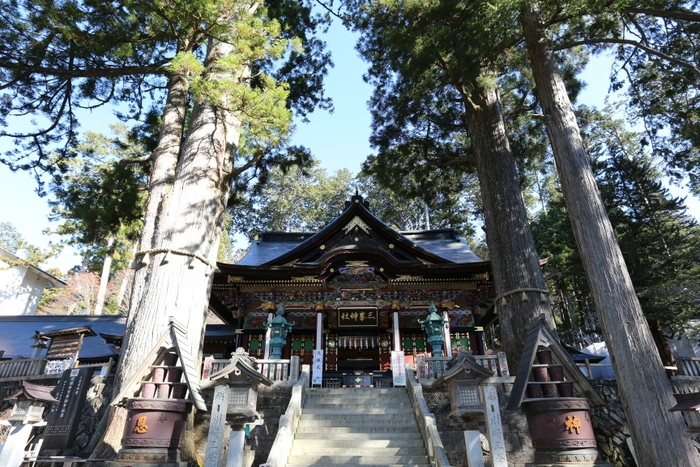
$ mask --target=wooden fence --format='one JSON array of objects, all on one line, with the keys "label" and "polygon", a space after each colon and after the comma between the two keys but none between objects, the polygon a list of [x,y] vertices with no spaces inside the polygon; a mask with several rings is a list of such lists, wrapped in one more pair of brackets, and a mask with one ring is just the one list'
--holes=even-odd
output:
[{"label": "wooden fence", "polygon": [[682,357],[676,357],[676,365],[679,375],[690,376],[700,376],[700,358]]},{"label": "wooden fence", "polygon": [[9,381],[29,378],[32,377],[42,375],[46,363],[46,359],[21,359],[17,360],[10,360],[0,361],[0,381]]},{"label": "wooden fence", "polygon": [[[47,363],[47,359],[41,358],[39,359],[24,359],[0,361],[0,382],[7,382],[24,380],[57,379],[61,377],[62,372],[48,374],[44,374]],[[114,363],[114,359],[110,357],[107,363],[83,364],[78,364],[75,368],[102,368],[102,374],[108,375]]]}]

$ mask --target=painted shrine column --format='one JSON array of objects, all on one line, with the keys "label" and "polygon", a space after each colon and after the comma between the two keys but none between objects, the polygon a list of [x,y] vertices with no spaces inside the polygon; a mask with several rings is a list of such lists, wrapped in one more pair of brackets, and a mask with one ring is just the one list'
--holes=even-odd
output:
[{"label": "painted shrine column", "polygon": [[[267,327],[265,334],[265,344],[263,360],[264,359],[266,360],[270,358],[271,346],[270,348],[271,333],[271,329]],[[272,321],[274,317],[273,313],[268,313],[268,317],[267,322],[271,322]]]},{"label": "painted shrine column", "polygon": [[450,331],[449,318],[448,311],[443,311],[443,318],[446,324],[443,329],[445,344],[445,356],[450,358],[453,356],[452,351],[451,338]]},{"label": "painted shrine column", "polygon": [[319,311],[317,312],[316,329],[315,350],[322,350],[323,348],[322,338],[323,324],[323,312]]},{"label": "painted shrine column", "polygon": [[393,316],[393,349],[396,351],[402,351],[401,344],[401,339],[399,327],[399,316],[398,311],[394,311]]}]

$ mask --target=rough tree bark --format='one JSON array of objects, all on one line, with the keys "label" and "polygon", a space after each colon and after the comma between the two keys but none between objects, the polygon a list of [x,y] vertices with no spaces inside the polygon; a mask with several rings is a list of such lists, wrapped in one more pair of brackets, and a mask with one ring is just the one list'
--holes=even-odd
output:
[{"label": "rough tree bark", "polygon": [[104,307],[108,283],[109,282],[110,270],[113,257],[115,240],[115,234],[110,234],[107,245],[107,252],[103,264],[103,266],[100,278],[100,284],[93,314],[96,315],[101,315]]},{"label": "rough tree bark", "polygon": [[558,72],[547,32],[541,21],[537,5],[525,2],[521,8],[521,20],[526,43],[562,186],[563,193],[602,329],[615,371],[624,409],[628,419],[639,465],[653,467],[688,467],[700,465],[700,458],[690,439],[685,436],[686,428],[679,412],[668,412],[675,403],[670,383],[666,375],[605,210],[583,146],[577,121],[562,79]]},{"label": "rough tree bark", "polygon": [[[486,237],[492,265],[494,287],[498,296],[519,289],[536,289],[547,290],[521,194],[515,160],[510,149],[500,100],[497,90],[484,88],[473,81],[470,102],[465,102],[468,130],[474,151],[484,213]],[[505,297],[506,305],[496,304],[499,315],[501,340],[508,359],[509,365],[513,372],[518,365],[527,334],[527,325],[544,313],[550,329],[556,330],[549,299],[542,302],[540,293],[526,292],[527,301],[523,301],[523,293],[518,292]]]},{"label": "rough tree bark", "polygon": [[[192,355],[199,355],[207,309],[209,291],[215,265],[223,217],[229,193],[233,157],[240,137],[240,122],[230,113],[205,100],[196,102],[191,115],[187,139],[180,152],[180,142],[187,90],[186,84],[176,79],[169,95],[171,121],[165,122],[154,164],[159,165],[152,170],[145,228],[141,241],[142,251],[157,249],[177,250],[169,253],[157,252],[137,256],[131,299],[120,363],[115,379],[114,394],[129,380],[167,328],[171,315],[188,328]],[[91,456],[108,458],[118,451],[126,414],[125,409],[111,409],[105,435]],[[204,65],[209,79],[221,79],[216,67],[216,59],[231,53],[232,45],[211,40]]]}]

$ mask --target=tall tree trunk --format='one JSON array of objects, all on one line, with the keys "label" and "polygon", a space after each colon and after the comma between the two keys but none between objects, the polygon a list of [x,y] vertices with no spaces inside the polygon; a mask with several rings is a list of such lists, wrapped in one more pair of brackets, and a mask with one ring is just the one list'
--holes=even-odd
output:
[{"label": "tall tree trunk", "polygon": [[[189,331],[190,350],[196,358],[200,354],[209,295],[224,213],[229,193],[233,157],[240,137],[240,123],[236,117],[206,101],[195,102],[191,116],[187,139],[178,158],[173,160],[175,145],[174,139],[167,153],[167,163],[162,163],[163,170],[153,171],[162,177],[158,182],[151,180],[151,187],[157,194],[149,193],[148,209],[157,206],[155,222],[142,235],[142,251],[153,249],[170,249],[171,253],[157,252],[141,255],[134,274],[133,287],[121,356],[114,387],[115,395],[131,377],[168,327],[169,317],[173,317],[184,325]],[[107,431],[92,456],[109,456],[118,451],[126,414],[124,409],[112,409],[110,413]],[[213,40],[209,45],[205,62],[208,79],[221,79],[216,60],[232,52],[232,45]],[[177,164],[172,184],[167,181],[166,172],[176,160]],[[181,134],[181,130],[171,132],[172,139]]]},{"label": "tall tree trunk", "polygon": [[[521,194],[515,160],[510,149],[498,90],[479,86],[473,79],[472,87],[471,104],[466,103],[468,130],[474,150],[484,212],[486,237],[492,265],[493,280],[497,296],[521,289],[546,289],[533,237],[529,225]],[[513,372],[517,368],[525,342],[528,324],[544,313],[548,324],[552,331],[556,331],[549,300],[541,301],[541,294],[527,292],[523,301],[523,293],[517,292],[505,297],[506,306],[497,303],[501,333],[501,341],[507,356],[509,365]]]},{"label": "tall tree trunk", "polygon": [[115,240],[115,234],[110,234],[107,245],[107,252],[103,262],[103,266],[100,278],[100,284],[93,313],[95,315],[101,315],[103,310],[106,296],[108,281],[109,283],[110,270],[113,257]]},{"label": "tall tree trunk", "polygon": [[680,413],[667,410],[675,404],[670,383],[665,373],[645,318],[643,314],[599,193],[585,152],[576,118],[562,79],[558,72],[547,32],[540,19],[538,7],[531,3],[522,3],[521,21],[535,80],[544,113],[565,199],[603,332],[615,371],[624,409],[628,418],[639,465],[653,467],[688,467],[700,465],[698,453],[686,434],[686,429]]},{"label": "tall tree trunk", "polygon": [[123,277],[120,286],[116,302],[118,307],[118,313],[121,313],[123,308],[128,308],[128,301],[125,305],[123,302],[132,279],[133,273],[133,269],[125,269]]}]

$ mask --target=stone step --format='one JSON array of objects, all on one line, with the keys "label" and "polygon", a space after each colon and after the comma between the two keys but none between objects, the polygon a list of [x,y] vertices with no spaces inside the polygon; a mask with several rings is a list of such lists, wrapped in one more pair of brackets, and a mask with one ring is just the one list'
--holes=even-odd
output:
[{"label": "stone step", "polygon": [[295,437],[294,442],[309,440],[317,440],[320,442],[334,441],[335,442],[354,442],[359,443],[367,441],[377,441],[386,442],[405,441],[409,442],[420,441],[422,444],[422,436],[419,430],[407,432],[401,432],[394,430],[384,432],[380,431],[371,431],[364,429],[360,431],[338,431],[324,430],[321,432],[307,431],[305,432],[297,430]]},{"label": "stone step", "polygon": [[321,427],[317,426],[302,426],[297,427],[297,433],[315,433],[321,435],[325,433],[377,433],[381,434],[388,433],[419,433],[419,430],[417,426],[379,426],[375,425],[363,426],[325,426]]},{"label": "stone step", "polygon": [[378,466],[387,467],[430,467],[430,462],[405,388],[378,389],[370,388],[346,388],[342,389],[312,389],[305,402],[295,435],[287,465],[291,467],[316,467],[346,465],[366,467]]},{"label": "stone step", "polygon": [[318,456],[313,455],[303,456],[290,455],[288,458],[288,464],[311,465],[317,466],[320,464],[337,465],[383,465],[392,464],[405,465],[409,464],[418,465],[431,465],[427,456],[390,456],[373,456],[351,455],[326,456],[322,455]]},{"label": "stone step", "polygon": [[319,406],[336,407],[348,406],[359,407],[412,407],[412,406],[409,400],[386,400],[379,398],[375,398],[363,400],[357,399],[333,399],[311,398],[307,398],[303,407]]},{"label": "stone step", "polygon": [[[342,420],[384,420],[382,419],[390,420],[402,420],[408,423],[414,423],[416,419],[414,414],[411,412],[407,413],[387,414],[367,414],[363,411],[362,413],[348,414],[343,415]],[[338,420],[338,415],[336,412],[324,413],[310,413],[302,412],[299,420]]]},{"label": "stone step", "polygon": [[318,427],[319,431],[323,427],[365,427],[372,426],[392,428],[396,427],[397,428],[412,426],[404,420],[323,420],[300,420],[298,426],[301,427]]},{"label": "stone step", "polygon": [[303,407],[303,413],[310,414],[326,414],[347,415],[358,414],[377,415],[400,414],[407,414],[412,413],[412,409],[399,407],[393,408],[389,407],[381,408],[363,408],[361,407],[337,409],[329,408],[315,408]]},{"label": "stone step", "polygon": [[370,394],[374,395],[397,394],[406,394],[406,388],[332,388],[309,388],[309,394],[312,395],[319,394],[323,395],[330,394]]},{"label": "stone step", "polygon": [[309,445],[301,446],[296,444],[291,448],[290,456],[347,456],[349,453],[354,452],[361,457],[409,456],[425,456],[425,449],[423,446],[417,447],[391,447],[369,448],[366,447],[350,449],[346,447],[310,446]]},{"label": "stone step", "polygon": [[411,406],[410,400],[406,398],[383,398],[379,397],[367,398],[342,398],[336,397],[318,398],[308,397],[305,402],[305,406],[318,404],[329,405],[344,405],[367,406]]},{"label": "stone step", "polygon": [[[414,436],[410,436],[407,434],[401,434],[402,436],[392,439],[339,439],[335,436],[328,439],[320,439],[315,436],[309,439],[297,438],[294,441],[294,447],[325,447],[352,448],[356,449],[379,448],[408,447],[415,447],[425,449],[422,438],[418,435]],[[342,436],[341,433],[336,436]]]},{"label": "stone step", "polygon": [[[362,464],[363,467],[423,467],[430,466],[430,463],[419,463],[414,464]],[[308,467],[312,464],[305,463],[301,464],[291,464],[287,463],[286,466],[289,467]],[[337,464],[320,464],[314,463],[312,467],[338,467]]]}]

